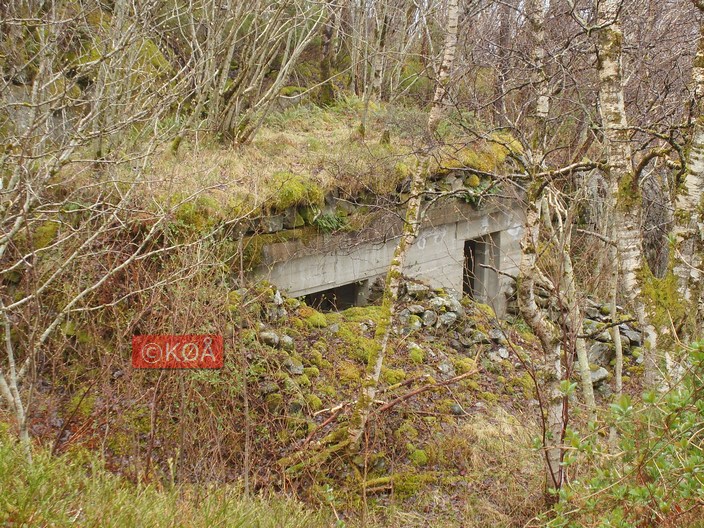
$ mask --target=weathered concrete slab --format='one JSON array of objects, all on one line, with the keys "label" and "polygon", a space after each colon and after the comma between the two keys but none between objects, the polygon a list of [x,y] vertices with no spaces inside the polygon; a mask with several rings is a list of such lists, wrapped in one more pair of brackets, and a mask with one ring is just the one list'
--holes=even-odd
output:
[{"label": "weathered concrete slab", "polygon": [[[493,306],[498,315],[505,314],[506,293],[512,280],[508,275],[516,275],[520,256],[520,238],[522,234],[522,213],[514,201],[493,199],[480,209],[457,200],[449,200],[436,204],[427,212],[420,235],[410,250],[407,259],[405,273],[409,276],[425,280],[434,287],[451,288],[462,292],[465,281],[465,241],[481,239],[476,258],[478,264],[474,270],[474,297]],[[307,240],[293,240],[269,245],[263,249],[262,263],[254,272],[255,276],[269,280],[293,296],[301,296],[384,275],[392,258],[403,223],[396,213],[380,214],[363,232],[331,235],[322,234]]]}]

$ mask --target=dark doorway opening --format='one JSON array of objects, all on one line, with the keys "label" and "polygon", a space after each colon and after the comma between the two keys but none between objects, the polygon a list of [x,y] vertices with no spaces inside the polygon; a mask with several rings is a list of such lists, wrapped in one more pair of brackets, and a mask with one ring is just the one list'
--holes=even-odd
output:
[{"label": "dark doorway opening", "polygon": [[466,240],[464,244],[464,263],[463,286],[463,294],[473,299],[476,285],[476,276],[475,272],[477,248],[479,241],[475,239],[473,240]]},{"label": "dark doorway opening", "polygon": [[312,307],[320,311],[337,311],[342,310],[359,305],[359,283],[348,284],[313,293],[306,295],[304,299],[307,305]]},{"label": "dark doorway opening", "polygon": [[493,305],[496,300],[499,290],[498,270],[500,263],[499,247],[500,233],[496,232],[476,239],[466,240],[464,244],[464,260],[463,293],[477,301]]}]

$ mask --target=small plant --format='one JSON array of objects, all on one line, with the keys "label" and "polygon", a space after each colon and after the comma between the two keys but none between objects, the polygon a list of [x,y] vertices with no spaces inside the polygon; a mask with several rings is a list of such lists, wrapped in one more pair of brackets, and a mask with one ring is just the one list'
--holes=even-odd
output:
[{"label": "small plant", "polygon": [[345,227],[347,223],[347,219],[335,213],[324,213],[317,216],[313,223],[321,231],[327,233],[331,233],[339,230]]}]

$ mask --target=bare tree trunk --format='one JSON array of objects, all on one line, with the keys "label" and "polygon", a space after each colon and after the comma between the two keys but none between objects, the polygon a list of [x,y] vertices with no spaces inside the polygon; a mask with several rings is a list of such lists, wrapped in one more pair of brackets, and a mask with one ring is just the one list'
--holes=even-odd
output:
[{"label": "bare tree trunk", "polygon": [[496,69],[497,75],[494,90],[494,99],[493,103],[494,113],[494,122],[496,126],[504,126],[507,122],[506,115],[505,92],[505,86],[507,78],[508,68],[508,51],[510,43],[510,30],[511,10],[512,6],[507,2],[504,2],[499,5],[499,28],[497,58],[498,64]]},{"label": "bare tree trunk", "polygon": [[[700,302],[703,258],[704,216],[702,212],[702,199],[704,195],[704,18],[700,23],[700,34],[697,47],[697,53],[694,60],[692,74],[694,85],[694,99],[693,103],[694,115],[692,138],[686,161],[687,165],[683,184],[676,198],[676,208],[674,233],[676,237],[676,257],[673,270],[678,279],[678,289],[684,301],[690,304],[693,315],[700,312],[699,306]],[[700,336],[704,325],[700,317],[696,317],[698,323],[693,330]],[[704,17],[704,3],[694,0],[695,4]]]},{"label": "bare tree trunk", "polygon": [[[349,425],[349,439],[352,446],[357,446],[366,426],[375,397],[392,328],[393,316],[401,285],[403,268],[407,253],[419,234],[422,216],[421,212],[423,196],[426,186],[426,176],[433,149],[432,145],[419,160],[412,180],[411,195],[406,211],[404,227],[387,274],[382,304],[382,310],[375,333],[375,347],[369,358],[365,377],[359,398]],[[459,0],[449,0],[447,17],[448,23],[445,38],[445,51],[441,70],[442,74],[438,80],[434,102],[428,118],[428,128],[432,135],[435,131],[442,112],[442,103],[445,92],[445,85],[448,81],[453,65],[456,51],[459,10]]]},{"label": "bare tree trunk", "polygon": [[448,13],[443,58],[437,80],[433,101],[429,115],[427,128],[431,135],[435,133],[447,103],[450,74],[454,64],[457,47],[457,43],[459,16],[459,9],[458,0],[448,0]]},{"label": "bare tree trunk", "polygon": [[644,333],[644,354],[646,383],[651,386],[656,382],[658,363],[656,356],[657,331],[649,319],[643,294],[642,282],[648,266],[643,256],[643,244],[640,226],[641,212],[641,196],[632,165],[632,156],[624,98],[622,74],[622,56],[623,36],[618,18],[621,8],[621,0],[606,0],[598,4],[598,23],[600,27],[597,42],[600,111],[603,129],[603,139],[608,163],[609,203],[608,209],[613,215],[611,222],[614,229],[609,238],[617,243],[618,258],[614,265],[620,265],[621,287],[633,310]]},{"label": "bare tree trunk", "polygon": [[320,80],[321,84],[319,98],[319,103],[324,106],[332,104],[334,100],[334,89],[331,77],[331,71],[333,52],[333,47],[332,43],[335,25],[336,15],[335,6],[330,2],[327,7],[330,13],[322,31],[320,73]]}]

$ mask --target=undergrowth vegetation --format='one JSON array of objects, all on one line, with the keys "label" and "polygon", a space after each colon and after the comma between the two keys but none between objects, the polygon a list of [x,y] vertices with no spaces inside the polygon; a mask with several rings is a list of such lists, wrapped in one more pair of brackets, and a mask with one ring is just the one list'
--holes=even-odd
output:
[{"label": "undergrowth vegetation", "polygon": [[17,442],[3,429],[0,434],[0,523],[4,526],[96,526],[121,528],[137,526],[160,528],[183,526],[208,528],[213,527],[303,528],[328,527],[333,522],[323,514],[312,512],[293,500],[279,494],[274,498],[245,496],[242,489],[236,486],[206,486],[146,484],[134,484],[106,470],[99,455],[84,449],[73,450],[60,457],[55,457],[46,449],[37,450],[33,463],[27,462]]}]

